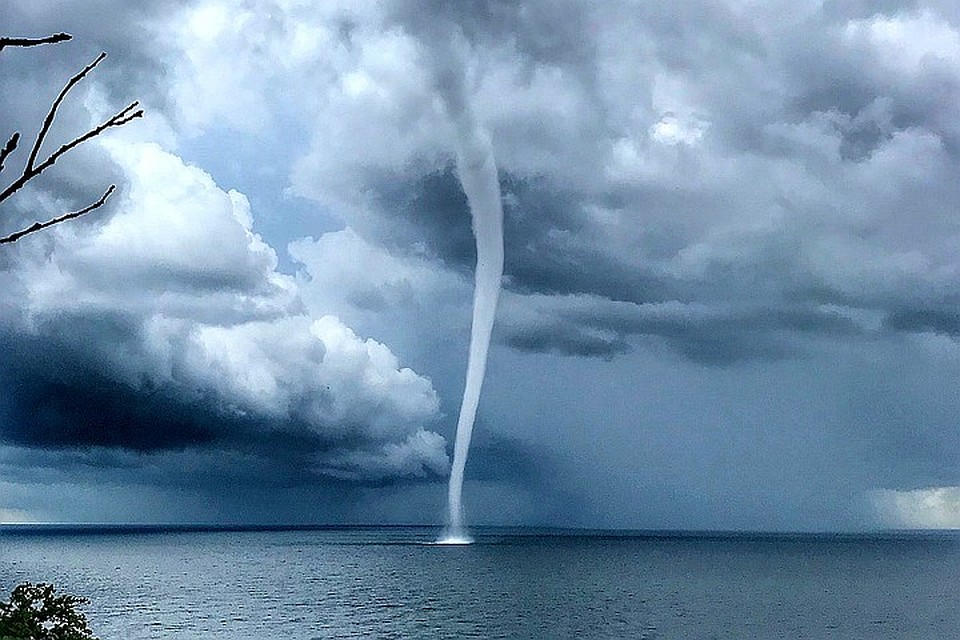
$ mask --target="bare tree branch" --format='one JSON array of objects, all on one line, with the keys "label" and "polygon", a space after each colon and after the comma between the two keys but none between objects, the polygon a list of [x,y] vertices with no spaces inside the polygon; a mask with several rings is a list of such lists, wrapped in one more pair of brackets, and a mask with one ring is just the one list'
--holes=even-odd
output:
[{"label": "bare tree branch", "polygon": [[30,153],[26,166],[26,172],[32,171],[43,142],[53,123],[59,107],[70,90],[77,84],[106,57],[106,52],[101,52],[94,60],[78,73],[69,80],[60,92],[50,108],[42,124]]},{"label": "bare tree branch", "polygon": [[0,37],[0,50],[8,46],[15,47],[28,47],[46,44],[53,44],[73,39],[71,35],[66,33],[58,33],[49,36],[38,38],[18,38]]},{"label": "bare tree branch", "polygon": [[[42,161],[38,162],[43,144],[57,116],[59,109],[69,92],[103,61],[107,53],[100,53],[93,61],[68,80],[52,104],[42,123],[20,176],[0,192],[0,204],[11,197],[30,181],[55,164],[58,159],[76,147],[97,136],[110,128],[122,126],[144,115],[138,101],[133,102],[100,124],[61,146]],[[111,185],[97,201],[77,211],[65,214],[44,222],[36,222],[30,226],[0,239],[0,244],[12,243],[22,237],[70,219],[78,217],[101,207],[115,190],[115,185]],[[9,46],[27,47],[61,42],[73,38],[69,34],[60,33],[42,38],[0,38],[0,49]],[[20,139],[20,132],[15,132],[0,150],[0,172],[7,158],[17,149]]]},{"label": "bare tree branch", "polygon": [[15,193],[29,181],[54,164],[64,154],[86,141],[99,135],[109,128],[121,126],[135,119],[143,116],[144,112],[139,108],[139,102],[135,101],[101,124],[60,147],[45,160],[34,167],[26,168],[21,176],[0,193],[0,202],[4,201]]},{"label": "bare tree branch", "polygon": [[19,132],[15,132],[0,151],[0,172],[2,172],[4,163],[8,156],[16,149],[19,142],[20,135]]},{"label": "bare tree branch", "polygon": [[24,236],[65,221],[71,219],[79,217],[96,209],[102,206],[114,191],[117,185],[110,185],[103,195],[95,202],[77,211],[68,213],[44,222],[35,222],[30,226],[0,239],[0,244],[12,243]]}]

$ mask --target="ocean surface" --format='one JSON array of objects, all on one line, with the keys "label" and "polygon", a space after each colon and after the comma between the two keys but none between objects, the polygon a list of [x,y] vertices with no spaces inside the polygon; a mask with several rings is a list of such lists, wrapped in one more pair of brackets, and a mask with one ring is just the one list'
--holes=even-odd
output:
[{"label": "ocean surface", "polygon": [[438,529],[425,527],[210,530],[137,527],[44,527],[0,526],[0,588],[5,593],[22,580],[54,582],[61,591],[89,597],[85,612],[101,640],[174,639],[452,638],[766,639],[771,638],[912,639],[960,638],[960,538],[956,534],[812,535],[701,534],[656,532],[620,533],[495,529],[473,530],[475,543],[467,546],[435,546]]}]

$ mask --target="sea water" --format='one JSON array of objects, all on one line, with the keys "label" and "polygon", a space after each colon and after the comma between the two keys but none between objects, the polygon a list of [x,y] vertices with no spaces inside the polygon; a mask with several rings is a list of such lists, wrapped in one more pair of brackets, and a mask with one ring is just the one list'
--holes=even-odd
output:
[{"label": "sea water", "polygon": [[537,638],[762,639],[773,638],[911,639],[960,638],[960,538],[953,534],[817,535],[696,534],[655,532],[623,533],[475,529],[471,545],[435,545],[439,528],[387,528],[216,530],[148,528],[41,528],[0,526],[0,589],[7,592],[20,581],[53,582],[63,591],[91,599],[85,609],[94,632],[103,640],[172,639],[449,638]]}]

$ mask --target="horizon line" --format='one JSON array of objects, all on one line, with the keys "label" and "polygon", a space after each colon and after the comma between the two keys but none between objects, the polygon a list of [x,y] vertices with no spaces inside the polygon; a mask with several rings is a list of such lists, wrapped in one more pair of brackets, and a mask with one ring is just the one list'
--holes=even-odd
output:
[{"label": "horizon line", "polygon": [[[704,538],[719,537],[852,537],[960,534],[960,528],[883,528],[845,529],[742,529],[585,527],[546,525],[502,525],[472,525],[471,530],[484,533],[553,537],[561,536],[662,538],[673,537]],[[360,530],[385,529],[442,529],[445,525],[437,523],[325,523],[155,522],[65,522],[0,522],[0,532],[36,530],[58,530],[62,533],[69,533],[71,529],[81,532],[176,532],[256,532]]]}]

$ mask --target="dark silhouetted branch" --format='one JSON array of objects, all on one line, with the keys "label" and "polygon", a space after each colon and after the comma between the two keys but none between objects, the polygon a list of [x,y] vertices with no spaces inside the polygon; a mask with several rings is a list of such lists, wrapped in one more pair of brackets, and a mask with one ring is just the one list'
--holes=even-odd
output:
[{"label": "dark silhouetted branch", "polygon": [[63,155],[84,142],[99,135],[109,128],[121,126],[135,119],[143,116],[144,112],[139,107],[139,102],[135,101],[101,124],[62,146],[52,153],[46,160],[35,166],[27,166],[21,176],[0,193],[0,203],[14,194],[30,180],[37,176],[50,167]]},{"label": "dark silhouetted branch", "polygon": [[52,104],[42,124],[27,161],[26,172],[32,171],[43,142],[53,123],[59,107],[71,89],[75,86],[103,60],[106,56],[106,52],[102,52],[93,61],[68,81]]},{"label": "dark silhouetted branch", "polygon": [[5,160],[18,146],[20,136],[19,132],[15,132],[0,151],[0,172],[2,172]]},{"label": "dark silhouetted branch", "polygon": [[44,222],[36,222],[30,226],[0,239],[0,244],[12,243],[24,236],[65,221],[71,219],[79,217],[96,209],[102,206],[114,191],[117,185],[110,185],[103,195],[95,202],[77,211],[68,213]]},{"label": "dark silhouetted branch", "polygon": [[[39,160],[44,142],[56,119],[60,107],[70,91],[103,61],[107,53],[100,53],[93,61],[68,80],[51,105],[41,125],[20,176],[0,191],[0,204],[14,195],[30,181],[55,164],[57,160],[78,146],[111,128],[122,126],[145,115],[136,100],[100,124],[56,149],[45,160]],[[116,188],[112,184],[99,200],[84,208],[43,222],[36,222],[31,226],[0,239],[0,244],[11,243],[24,236],[90,212],[102,206]],[[71,39],[70,34],[60,33],[43,38],[0,38],[0,49],[6,46],[18,46],[23,47],[60,42]],[[7,158],[17,149],[21,135],[16,131],[0,150],[0,172]]]},{"label": "dark silhouetted branch", "polygon": [[28,47],[47,44],[53,44],[65,41],[72,40],[72,35],[65,33],[59,33],[48,36],[39,38],[18,38],[0,37],[0,50],[8,46],[13,47]]}]

